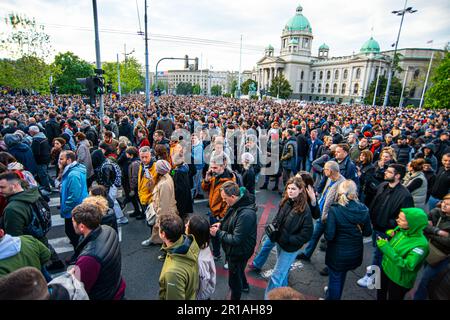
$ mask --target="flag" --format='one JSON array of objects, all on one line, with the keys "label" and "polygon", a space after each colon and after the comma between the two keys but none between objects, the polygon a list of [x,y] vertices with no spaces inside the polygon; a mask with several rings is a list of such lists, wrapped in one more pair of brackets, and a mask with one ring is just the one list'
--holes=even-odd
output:
[{"label": "flag", "polygon": [[426,43],[429,44],[433,43],[433,40],[430,40]]}]

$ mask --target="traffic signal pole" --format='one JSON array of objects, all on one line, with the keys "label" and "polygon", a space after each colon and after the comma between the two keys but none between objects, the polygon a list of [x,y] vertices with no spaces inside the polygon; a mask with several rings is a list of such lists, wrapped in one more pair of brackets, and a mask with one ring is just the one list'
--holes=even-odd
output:
[{"label": "traffic signal pole", "polygon": [[[93,11],[94,17],[95,37],[96,59],[96,64],[97,70],[101,70],[100,48],[99,37],[98,23],[97,12],[97,5],[96,0],[93,0]],[[99,112],[100,122],[100,132],[102,135],[104,127],[103,121],[104,111],[103,96],[101,92],[99,95],[99,100],[100,108]],[[101,76],[101,74],[98,75]]]},{"label": "traffic signal pole", "polygon": [[146,71],[145,90],[146,98],[145,100],[146,110],[148,110],[150,98],[150,92],[149,94],[150,86],[149,71],[148,50],[148,43],[147,16],[147,0],[145,0],[145,51],[145,57]]}]

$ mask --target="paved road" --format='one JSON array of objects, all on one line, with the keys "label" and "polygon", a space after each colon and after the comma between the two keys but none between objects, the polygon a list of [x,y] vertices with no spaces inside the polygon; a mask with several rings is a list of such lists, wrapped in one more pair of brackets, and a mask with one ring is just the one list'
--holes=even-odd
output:
[{"label": "paved road", "polygon": [[[160,248],[155,246],[144,248],[139,244],[149,236],[150,229],[146,226],[144,221],[140,221],[130,218],[129,224],[120,227],[119,233],[121,242],[122,258],[122,272],[127,284],[126,295],[127,299],[158,299],[158,280],[162,264],[157,258]],[[317,299],[323,296],[323,289],[327,284],[327,277],[319,276],[319,272],[324,266],[324,253],[317,249],[310,262],[303,263],[299,261],[294,264],[289,277],[289,285],[306,295],[308,299]],[[59,212],[57,208],[59,204],[59,195],[55,192],[51,197],[51,201],[53,226],[48,235],[50,241],[63,259],[67,258],[74,252],[65,235],[64,230],[64,222],[59,216]],[[359,268],[348,273],[347,279],[342,299],[367,300],[374,300],[376,295],[374,291],[357,287],[356,282],[365,272],[365,266],[369,264],[372,248],[369,241],[365,245],[365,253],[363,265]],[[265,224],[271,221],[276,212],[280,197],[277,192],[262,190],[257,192],[258,240],[263,236]],[[263,277],[268,276],[275,263],[275,250],[270,256],[261,273],[249,272],[247,274],[251,292],[243,294],[242,298],[248,300],[263,299],[264,291],[268,281]],[[217,269],[217,287],[212,299],[225,299],[228,293],[227,272],[223,267],[225,261],[217,261],[216,265]],[[194,205],[194,212],[200,214],[207,214],[207,200],[195,200]],[[124,209],[126,215],[132,212],[131,204]]]}]

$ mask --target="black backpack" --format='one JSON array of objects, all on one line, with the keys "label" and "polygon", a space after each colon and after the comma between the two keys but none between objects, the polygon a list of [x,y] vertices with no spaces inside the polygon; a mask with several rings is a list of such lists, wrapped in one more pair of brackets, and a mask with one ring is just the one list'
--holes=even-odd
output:
[{"label": "black backpack", "polygon": [[25,230],[25,234],[31,235],[36,238],[41,238],[45,236],[48,232],[52,226],[51,213],[50,208],[47,202],[40,196],[37,201],[31,204],[31,222]]}]

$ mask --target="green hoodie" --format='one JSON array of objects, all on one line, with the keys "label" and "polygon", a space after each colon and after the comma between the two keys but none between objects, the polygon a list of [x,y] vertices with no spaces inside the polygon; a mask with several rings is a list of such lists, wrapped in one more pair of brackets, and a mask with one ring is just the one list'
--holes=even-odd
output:
[{"label": "green hoodie", "polygon": [[164,244],[162,250],[166,251],[167,255],[163,266],[161,272],[159,280],[160,288],[159,294],[160,300],[195,300],[199,285],[198,256],[200,250],[193,236],[191,235],[184,235],[176,242],[167,248]]},{"label": "green hoodie", "polygon": [[407,221],[410,228],[406,230],[398,227],[393,230],[388,230],[387,233],[392,238],[389,242],[386,240],[378,240],[377,245],[383,254],[382,267],[388,278],[397,284],[405,288],[412,288],[423,262],[429,253],[428,242],[423,232],[428,223],[428,219],[426,214],[421,208],[406,208],[401,210],[405,215]]},{"label": "green hoodie", "polygon": [[35,202],[40,198],[40,194],[37,188],[33,188],[12,195],[7,198],[8,203],[4,211],[4,224],[6,233],[12,236],[20,236],[25,234],[26,229],[31,222],[32,214],[31,204]]}]

